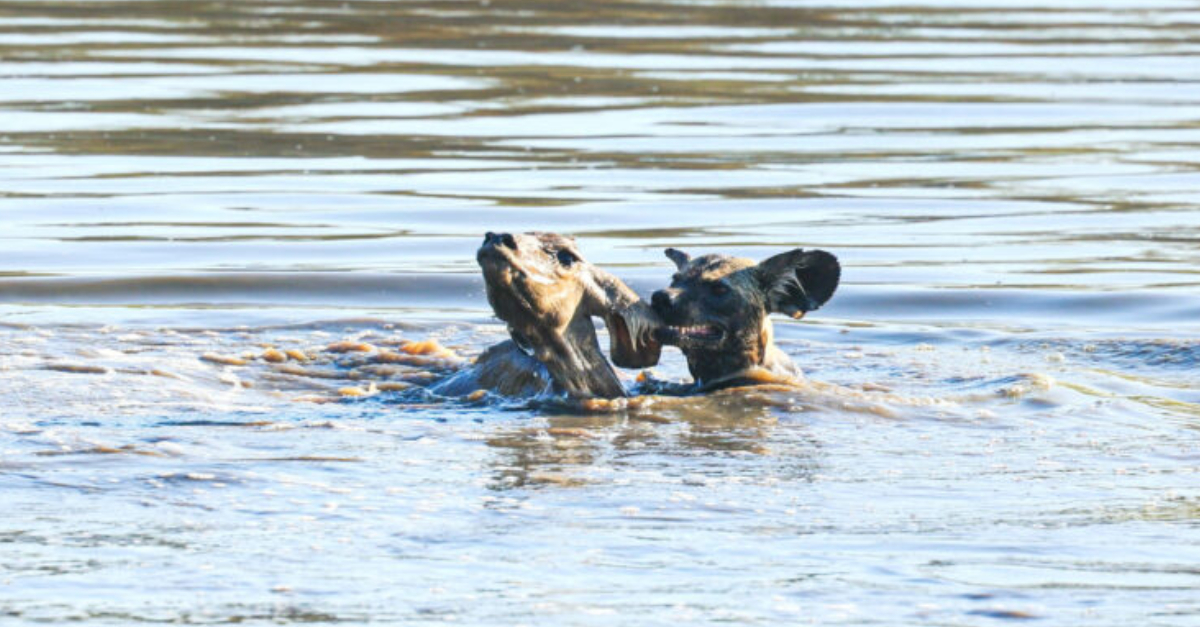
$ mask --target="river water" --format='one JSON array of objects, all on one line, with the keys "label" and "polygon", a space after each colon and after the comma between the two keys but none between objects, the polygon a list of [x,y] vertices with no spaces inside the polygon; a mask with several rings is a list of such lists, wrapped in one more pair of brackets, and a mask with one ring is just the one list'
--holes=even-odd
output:
[{"label": "river water", "polygon": [[[405,1],[1,1],[0,19],[0,623],[95,623],[704,624],[1197,625],[1200,613],[1200,4],[1181,0],[849,0]],[[316,354],[343,339],[380,345],[433,338],[468,358],[505,336],[486,305],[472,253],[487,230],[570,232],[588,257],[646,294],[669,280],[665,246],[762,258],[794,246],[826,248],[843,260],[843,286],[828,306],[801,322],[779,321],[780,344],[807,372],[812,389],[701,398],[677,405],[584,415],[483,402],[415,402],[389,390],[353,397],[397,372],[265,362],[268,347]],[[668,349],[657,374],[686,378],[680,353]]]}]

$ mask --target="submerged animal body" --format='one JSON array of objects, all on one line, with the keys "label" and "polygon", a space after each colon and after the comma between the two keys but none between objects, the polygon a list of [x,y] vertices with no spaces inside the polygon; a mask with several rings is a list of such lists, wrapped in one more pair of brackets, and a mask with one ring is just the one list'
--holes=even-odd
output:
[{"label": "submerged animal body", "polygon": [[[841,270],[835,257],[827,252],[794,250],[760,262],[720,255],[708,255],[694,259],[672,248],[666,253],[679,267],[670,287],[654,294],[651,307],[619,279],[586,261],[571,237],[539,232],[524,234],[488,233],[476,254],[484,278],[488,301],[497,317],[506,324],[510,338],[489,348],[470,364],[432,342],[401,342],[396,350],[352,341],[330,345],[326,351],[341,369],[349,369],[353,381],[382,377],[378,385],[350,386],[338,392],[343,396],[365,396],[386,388],[428,391],[442,397],[477,397],[487,391],[507,398],[562,398],[602,402],[585,407],[618,409],[630,395],[601,350],[592,317],[603,317],[609,330],[611,363],[624,368],[645,368],[658,363],[663,343],[682,348],[695,382],[691,385],[659,380],[645,372],[633,390],[639,394],[676,396],[743,385],[786,384],[797,372],[786,355],[774,345],[769,312],[781,312],[797,317],[826,303],[837,287]],[[336,379],[336,373],[318,372],[316,362],[301,367],[282,363],[291,374]],[[408,371],[409,366],[425,368],[422,372]]]},{"label": "submerged animal body", "polygon": [[[733,394],[744,385],[759,388],[804,386],[789,358],[774,344],[769,312],[781,312],[798,317],[823,305],[835,292],[841,272],[837,259],[827,252],[794,250],[760,262],[720,255],[708,255],[694,259],[672,248],[666,253],[679,267],[670,287],[655,293],[650,307],[620,280],[585,260],[572,239],[552,233],[488,234],[477,252],[489,302],[496,316],[506,324],[510,339],[489,347],[471,363],[433,340],[418,342],[393,337],[364,342],[359,336],[318,349],[264,352],[261,361],[280,375],[323,381],[344,380],[351,384],[336,388],[338,395],[308,394],[298,399],[322,402],[395,390],[425,403],[430,392],[439,398],[460,397],[475,402],[490,393],[511,399],[572,399],[585,411],[618,411],[664,404],[663,396],[684,397],[719,389]],[[658,363],[663,343],[681,347],[695,382],[662,381],[644,371],[629,393],[601,351],[593,319],[597,315],[607,322],[612,363],[624,368],[645,368]],[[229,366],[247,365],[248,359],[206,354],[205,360]]]},{"label": "submerged animal body", "polygon": [[571,238],[552,233],[500,234],[488,232],[476,256],[484,276],[488,301],[497,317],[506,323],[511,339],[487,349],[472,367],[430,388],[437,393],[452,395],[487,389],[507,396],[564,395],[571,398],[618,398],[628,394],[600,349],[592,316],[604,318],[610,334],[610,354],[615,365],[637,369],[658,363],[661,346],[650,331],[659,324],[653,312],[631,289],[615,277],[586,261]]},{"label": "submerged animal body", "polygon": [[693,258],[678,249],[667,249],[666,254],[678,267],[670,286],[653,294],[652,307],[665,324],[653,333],[661,343],[678,346],[685,354],[695,390],[708,390],[762,381],[764,371],[770,375],[787,377],[801,374],[786,354],[775,345],[769,313],[781,313],[797,318],[820,307],[832,297],[840,281],[840,265],[835,256],[825,251],[796,249],[772,257],[760,263],[747,259],[715,254]]}]

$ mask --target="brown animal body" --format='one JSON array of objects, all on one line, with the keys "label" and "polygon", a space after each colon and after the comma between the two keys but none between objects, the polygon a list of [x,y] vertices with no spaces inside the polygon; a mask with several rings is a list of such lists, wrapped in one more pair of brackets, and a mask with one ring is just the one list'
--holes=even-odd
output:
[{"label": "brown animal body", "polygon": [[697,390],[708,390],[760,380],[751,371],[764,369],[773,375],[796,376],[799,372],[785,353],[773,343],[773,328],[767,314],[775,312],[798,318],[828,302],[840,281],[840,264],[832,254],[819,250],[806,251],[797,249],[774,256],[760,263],[748,259],[712,254],[693,259],[681,250],[667,249],[666,254],[676,265],[678,270],[668,288],[655,292],[652,297],[653,309],[666,325],[655,330],[654,335],[661,343],[678,346],[684,353]]},{"label": "brown animal body", "polygon": [[476,256],[484,276],[488,300],[498,318],[507,324],[511,339],[485,350],[472,368],[433,388],[441,394],[461,394],[484,388],[508,396],[564,395],[573,398],[617,398],[627,393],[600,349],[592,316],[604,317],[609,330],[612,362],[621,367],[640,368],[656,364],[662,347],[652,336],[651,329],[657,325],[657,318],[635,293],[617,278],[584,260],[573,239],[553,233],[499,234],[488,232]]}]

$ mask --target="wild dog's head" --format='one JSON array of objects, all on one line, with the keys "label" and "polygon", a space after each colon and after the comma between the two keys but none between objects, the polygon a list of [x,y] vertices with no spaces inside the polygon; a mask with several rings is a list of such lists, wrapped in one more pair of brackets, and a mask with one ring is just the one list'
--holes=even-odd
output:
[{"label": "wild dog's head", "polygon": [[678,266],[669,288],[653,293],[652,307],[667,326],[656,331],[656,337],[663,343],[679,346],[686,355],[692,376],[701,383],[717,380],[762,363],[774,341],[768,313],[781,313],[797,318],[820,307],[831,298],[839,283],[840,266],[835,256],[824,251],[795,249],[772,257],[760,263],[747,259],[711,254],[693,259],[682,251],[667,248],[666,255]]},{"label": "wild dog's head", "polygon": [[497,316],[507,324],[513,341],[525,351],[543,363],[562,390],[575,397],[615,397],[624,394],[615,375],[599,351],[591,316],[604,317],[609,327],[613,362],[622,367],[643,367],[657,362],[660,345],[649,336],[649,329],[658,322],[647,306],[641,303],[636,294],[616,278],[586,261],[576,246],[574,239],[553,233],[499,234],[488,232],[476,255],[483,273],[489,302]]}]

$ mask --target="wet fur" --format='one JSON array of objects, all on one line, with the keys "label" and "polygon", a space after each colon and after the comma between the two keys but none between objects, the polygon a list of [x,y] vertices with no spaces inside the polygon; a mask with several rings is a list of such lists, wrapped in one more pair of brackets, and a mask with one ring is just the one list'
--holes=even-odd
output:
[{"label": "wet fur", "polygon": [[651,310],[622,281],[585,261],[572,238],[552,233],[534,233],[521,234],[489,233],[476,255],[484,275],[488,301],[497,317],[507,324],[511,339],[487,350],[470,371],[454,377],[437,391],[449,394],[469,393],[468,387],[491,390],[506,396],[561,395],[573,398],[618,398],[627,393],[600,349],[592,316],[604,317],[610,328],[610,353],[617,366],[642,367],[657,363],[661,346],[650,337],[650,330],[660,324]]},{"label": "wet fur", "polygon": [[[787,355],[774,344],[773,326],[767,314],[775,312],[798,318],[822,305],[831,298],[840,280],[840,267],[835,256],[823,251],[791,250],[758,263],[748,259],[712,254],[693,259],[681,251],[669,248],[665,253],[678,266],[670,287],[654,293],[653,308],[667,326],[655,332],[662,343],[679,346],[684,353],[697,388],[710,389],[743,383],[753,369],[762,369],[779,376],[796,376],[800,374]],[[713,329],[719,330],[720,336],[715,338]],[[702,330],[688,333],[687,328]]]}]

